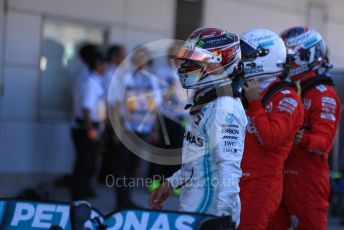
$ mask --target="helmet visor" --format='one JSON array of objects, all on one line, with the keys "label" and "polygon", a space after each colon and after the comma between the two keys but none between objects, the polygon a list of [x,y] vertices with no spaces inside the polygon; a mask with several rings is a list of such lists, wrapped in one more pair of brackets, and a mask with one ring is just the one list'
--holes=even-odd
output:
[{"label": "helmet visor", "polygon": [[211,63],[219,63],[223,60],[222,59],[221,55],[215,55],[215,54],[203,49],[196,47],[194,49],[190,49],[186,47],[182,47],[179,52],[176,58],[178,59],[187,60],[191,60],[200,62]]},{"label": "helmet visor", "polygon": [[269,54],[269,50],[264,48],[260,46],[256,47],[251,46],[251,45],[243,40],[240,40],[240,46],[242,54],[242,59],[244,62],[247,61],[251,61],[258,57],[263,57]]},{"label": "helmet visor", "polygon": [[252,59],[256,57],[258,53],[258,51],[257,47],[254,47],[245,41],[246,40],[240,39],[240,46],[243,60],[247,60]]}]

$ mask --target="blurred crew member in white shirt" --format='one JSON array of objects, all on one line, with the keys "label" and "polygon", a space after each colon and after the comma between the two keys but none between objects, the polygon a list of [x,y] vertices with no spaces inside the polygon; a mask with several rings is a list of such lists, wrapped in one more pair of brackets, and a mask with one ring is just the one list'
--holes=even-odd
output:
[{"label": "blurred crew member in white shirt", "polygon": [[93,56],[97,49],[97,47],[95,44],[89,43],[85,43],[85,44],[81,46],[78,55],[79,53],[79,57],[81,60],[81,67],[79,63],[78,66],[80,67],[76,68],[79,70],[75,71],[74,71],[76,75],[74,78],[73,82],[74,84],[74,90],[78,89],[81,83],[90,75],[89,64]]},{"label": "blurred crew member in white shirt", "polygon": [[106,66],[105,59],[101,53],[96,50],[88,62],[88,66],[90,74],[84,77],[84,80],[79,82],[78,90],[74,92],[74,126],[72,130],[72,135],[76,153],[76,159],[74,167],[72,191],[72,196],[74,200],[86,199],[95,195],[92,190],[90,182],[95,170],[96,155],[99,150],[99,145],[98,141],[104,124],[106,113],[105,98],[102,77],[105,71]]},{"label": "blurred crew member in white shirt", "polygon": [[107,55],[108,63],[104,76],[104,82],[106,97],[107,97],[111,82],[114,76],[117,69],[124,59],[125,57],[125,50],[123,46],[119,45],[115,44],[117,45],[112,45],[107,51]]}]

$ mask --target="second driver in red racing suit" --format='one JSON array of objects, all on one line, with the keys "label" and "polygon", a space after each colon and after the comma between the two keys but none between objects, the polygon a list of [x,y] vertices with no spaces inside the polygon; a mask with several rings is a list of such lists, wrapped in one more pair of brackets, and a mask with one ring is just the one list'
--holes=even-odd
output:
[{"label": "second driver in red racing suit", "polygon": [[294,27],[283,32],[281,36],[288,48],[294,54],[291,71],[289,76],[292,81],[300,81],[301,85],[302,100],[305,110],[305,118],[303,127],[298,132],[296,136],[294,145],[286,163],[285,176],[285,185],[283,203],[272,229],[282,229],[323,230],[327,229],[327,210],[329,205],[330,191],[328,159],[340,118],[340,102],[336,93],[332,87],[333,83],[331,77],[318,75],[316,70],[320,67],[325,55],[325,44],[320,34],[312,28],[302,27]]},{"label": "second driver in red racing suit", "polygon": [[303,118],[303,111],[302,104],[296,91],[294,85],[277,77],[282,74],[284,70],[284,64],[286,60],[286,51],[285,46],[282,40],[278,35],[271,31],[263,29],[252,29],[242,36],[243,39],[257,49],[257,53],[245,58],[245,93],[248,104],[246,111],[249,121],[246,132],[245,149],[242,164],[243,176],[240,182],[242,208],[240,229],[245,230],[256,229],[254,230],[267,229],[269,222],[274,215],[278,208],[282,198],[283,180],[283,173],[284,163],[291,149],[296,132],[302,126]]}]

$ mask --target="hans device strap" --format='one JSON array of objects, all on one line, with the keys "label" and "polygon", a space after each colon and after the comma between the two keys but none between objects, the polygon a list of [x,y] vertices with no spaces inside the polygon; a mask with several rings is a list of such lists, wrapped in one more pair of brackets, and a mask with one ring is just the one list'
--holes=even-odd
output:
[{"label": "hans device strap", "polygon": [[334,85],[334,81],[330,77],[326,76],[318,76],[313,78],[312,78],[302,83],[301,84],[301,89],[302,95],[312,88],[323,84],[324,85],[328,85],[332,86]]},{"label": "hans device strap", "polygon": [[264,107],[271,98],[276,93],[285,88],[291,88],[289,87],[296,88],[296,85],[294,83],[283,80],[282,81],[272,86],[268,92],[264,95],[261,101]]},{"label": "hans device strap", "polygon": [[282,79],[286,79],[288,77],[290,70],[293,58],[293,55],[289,54],[287,54],[286,61],[283,66],[284,70],[282,74]]},{"label": "hans device strap", "polygon": [[233,90],[231,86],[232,85],[225,85],[217,88],[215,88],[206,93],[205,95],[200,97],[195,101],[190,110],[190,115],[193,115],[197,113],[202,110],[203,107],[208,103],[216,99],[217,98],[224,96],[229,96],[233,97]]},{"label": "hans device strap", "polygon": [[[240,97],[243,95],[244,77],[244,64],[240,61],[237,66],[234,68],[234,72],[230,75],[229,74],[228,78],[232,79],[232,83],[229,85],[224,85],[213,89],[208,92],[203,96],[198,98],[191,107],[190,111],[190,115],[193,115],[200,111],[206,104],[218,98],[223,96]],[[185,108],[186,109],[190,107],[188,104]]]}]

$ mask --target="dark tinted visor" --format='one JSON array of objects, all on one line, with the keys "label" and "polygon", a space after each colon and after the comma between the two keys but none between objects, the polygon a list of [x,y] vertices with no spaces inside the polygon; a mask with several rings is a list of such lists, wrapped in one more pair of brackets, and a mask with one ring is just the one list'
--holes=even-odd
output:
[{"label": "dark tinted visor", "polygon": [[240,40],[240,46],[242,55],[242,59],[245,60],[251,59],[257,57],[259,50],[249,44],[245,41],[241,39]]}]

